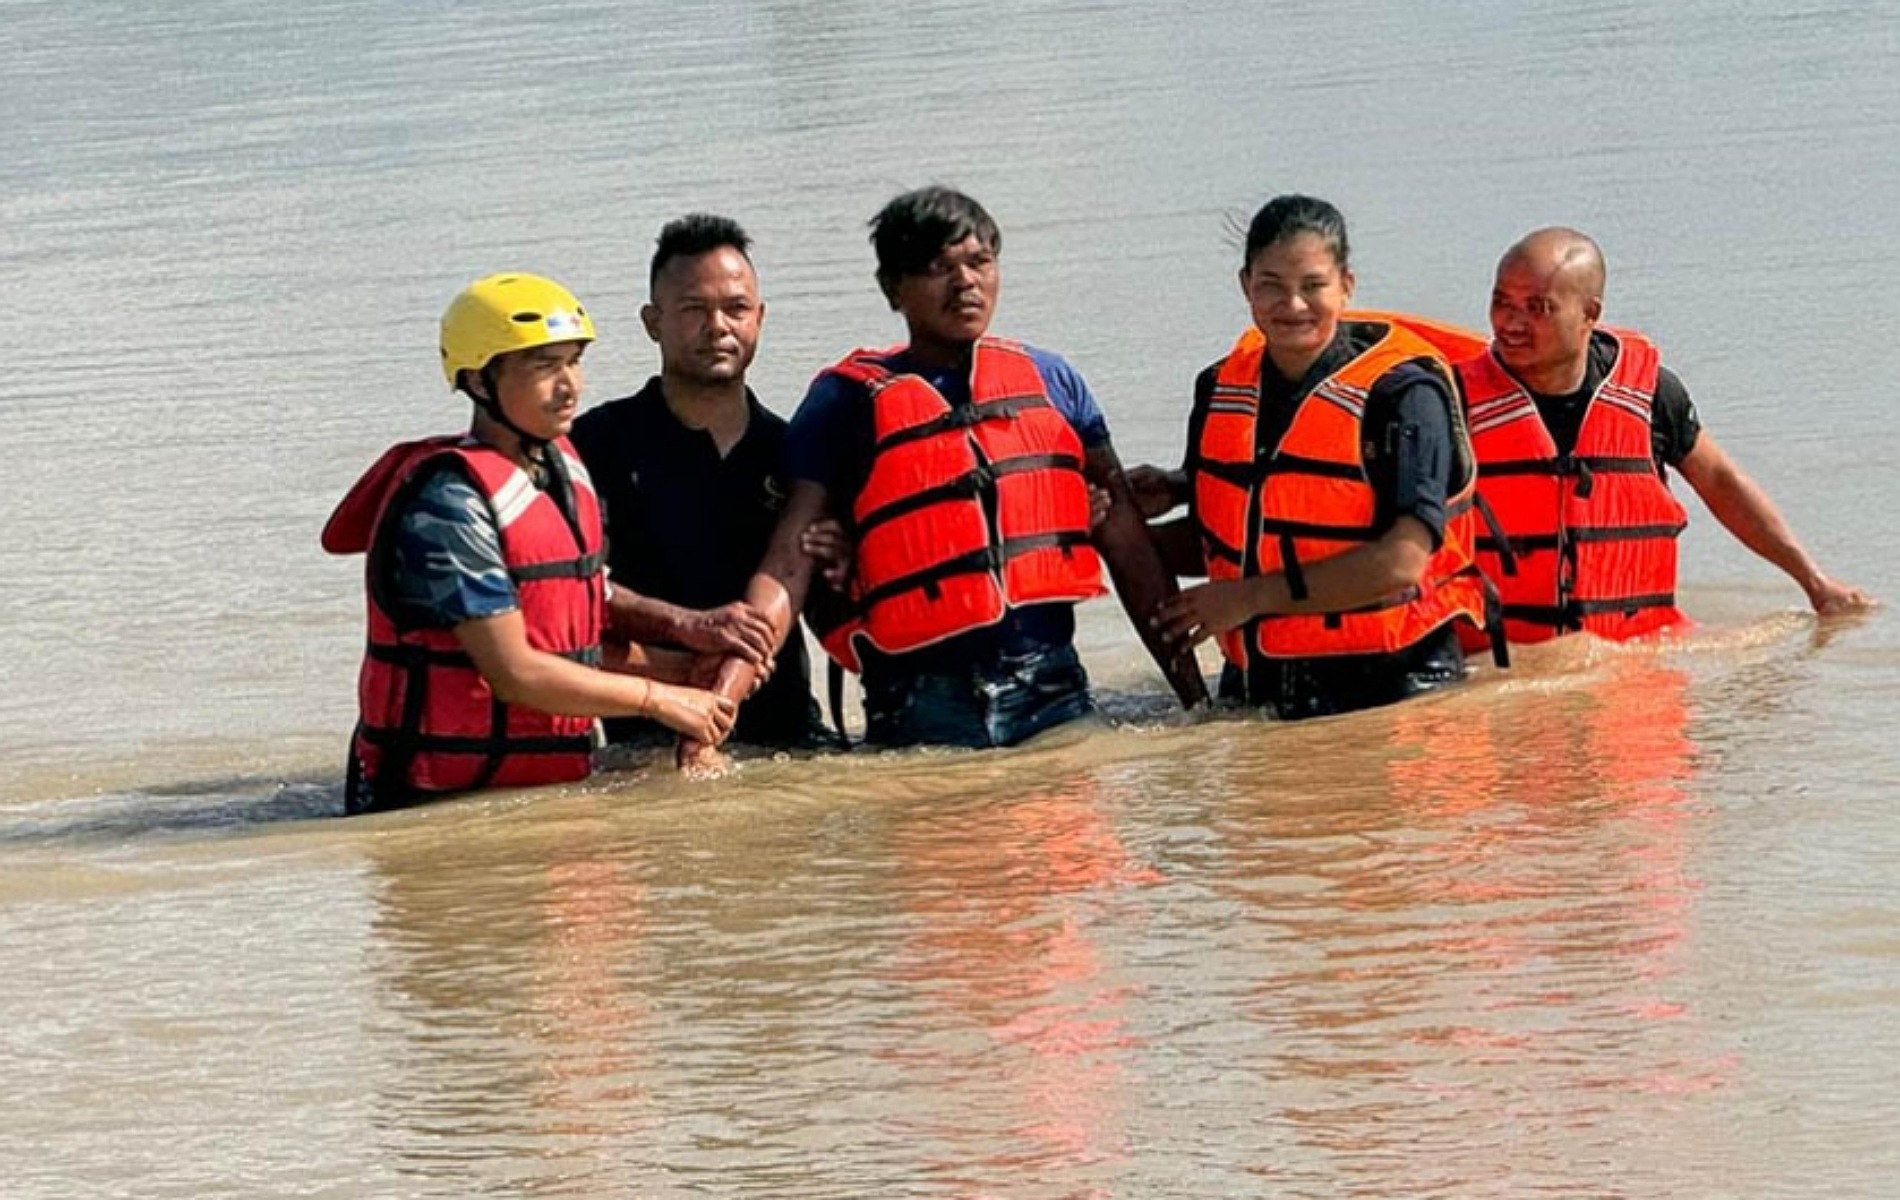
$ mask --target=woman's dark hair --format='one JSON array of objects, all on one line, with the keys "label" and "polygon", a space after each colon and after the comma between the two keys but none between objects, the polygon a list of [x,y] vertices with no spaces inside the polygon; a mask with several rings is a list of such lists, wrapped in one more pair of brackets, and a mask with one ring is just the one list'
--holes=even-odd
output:
[{"label": "woman's dark hair", "polygon": [[1327,244],[1342,271],[1348,268],[1349,245],[1345,221],[1338,209],[1326,201],[1300,194],[1289,194],[1272,198],[1256,212],[1247,229],[1242,268],[1248,268],[1260,252],[1287,239],[1306,233],[1316,234]]},{"label": "woman's dark hair", "polygon": [[903,193],[887,203],[869,223],[877,261],[877,278],[887,290],[904,277],[923,273],[945,249],[973,236],[995,253],[1001,253],[1001,235],[996,223],[976,200],[952,188],[934,185]]}]

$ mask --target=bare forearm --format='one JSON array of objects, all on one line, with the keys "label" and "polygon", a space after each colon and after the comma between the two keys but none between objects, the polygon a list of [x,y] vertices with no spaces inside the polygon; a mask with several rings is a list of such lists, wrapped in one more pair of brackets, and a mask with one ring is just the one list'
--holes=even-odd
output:
[{"label": "bare forearm", "polygon": [[496,696],[505,702],[555,714],[581,717],[649,715],[655,687],[648,678],[595,669],[543,651],[527,651],[483,672]]},{"label": "bare forearm", "polygon": [[622,674],[639,676],[674,683],[692,683],[694,657],[690,653],[616,641],[603,643],[601,667],[605,670]]},{"label": "bare forearm", "polygon": [[1721,525],[1751,551],[1785,572],[1802,588],[1815,612],[1830,615],[1873,607],[1878,602],[1862,589],[1828,577],[1808,554],[1769,497],[1705,432],[1678,467]]},{"label": "bare forearm", "polygon": [[[796,484],[766,552],[746,589],[743,601],[771,625],[773,650],[780,649],[796,629],[798,615],[812,582],[814,563],[800,543],[805,528],[826,515],[826,491],[814,484],[800,482]],[[737,700],[751,694],[761,673],[760,666],[730,658],[722,667],[715,689]]]},{"label": "bare forearm", "polygon": [[1803,589],[1811,592],[1822,572],[1799,542],[1796,535],[1763,489],[1737,467],[1728,464],[1706,476],[1697,491],[1719,523],[1747,548],[1786,573]]},{"label": "bare forearm", "polygon": [[608,607],[607,623],[609,632],[617,637],[633,643],[678,642],[680,626],[689,613],[679,606],[637,593],[626,587],[613,587]]},{"label": "bare forearm", "polygon": [[1271,607],[1261,611],[1282,614],[1340,612],[1385,601],[1419,584],[1431,554],[1430,535],[1419,523],[1403,517],[1417,532],[1393,532],[1376,542],[1305,567],[1302,576],[1306,595],[1296,600],[1287,577],[1279,572],[1259,580],[1271,594]]}]

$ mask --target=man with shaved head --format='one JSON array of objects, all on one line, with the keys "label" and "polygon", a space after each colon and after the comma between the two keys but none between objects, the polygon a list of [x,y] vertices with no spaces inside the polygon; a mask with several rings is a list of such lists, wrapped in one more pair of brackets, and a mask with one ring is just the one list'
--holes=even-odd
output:
[{"label": "man with shaved head", "polygon": [[1600,325],[1606,272],[1602,251],[1590,237],[1570,228],[1544,228],[1526,236],[1506,252],[1498,265],[1489,308],[1494,338],[1489,352],[1459,366],[1471,436],[1480,465],[1479,499],[1503,537],[1480,538],[1480,567],[1501,588],[1509,640],[1529,643],[1580,630],[1617,640],[1640,636],[1684,619],[1675,602],[1676,542],[1687,513],[1667,488],[1667,470],[1679,471],[1725,528],[1748,548],[1795,579],[1817,613],[1832,614],[1871,606],[1867,593],[1827,577],[1802,547],[1766,493],[1705,432],[1682,381],[1659,364],[1657,349],[1639,333]]}]

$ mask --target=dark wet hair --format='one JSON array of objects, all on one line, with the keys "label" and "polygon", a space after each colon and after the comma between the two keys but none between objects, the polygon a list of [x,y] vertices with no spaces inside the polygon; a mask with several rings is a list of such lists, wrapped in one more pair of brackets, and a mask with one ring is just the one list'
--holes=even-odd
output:
[{"label": "dark wet hair", "polygon": [[1297,194],[1276,196],[1256,212],[1247,228],[1242,269],[1250,267],[1257,255],[1268,248],[1300,234],[1310,233],[1319,236],[1331,251],[1341,271],[1348,268],[1349,247],[1345,219],[1337,208],[1324,200]]},{"label": "dark wet hair", "polygon": [[706,213],[693,213],[669,222],[662,228],[656,240],[656,248],[650,264],[649,287],[651,292],[665,267],[676,258],[695,257],[723,247],[731,247],[750,261],[749,250],[751,238],[737,222],[727,217]]},{"label": "dark wet hair", "polygon": [[976,200],[952,188],[934,185],[903,193],[887,203],[869,223],[878,264],[877,278],[887,289],[906,276],[922,274],[945,249],[973,236],[995,253],[1001,252],[1001,235],[996,223]]}]

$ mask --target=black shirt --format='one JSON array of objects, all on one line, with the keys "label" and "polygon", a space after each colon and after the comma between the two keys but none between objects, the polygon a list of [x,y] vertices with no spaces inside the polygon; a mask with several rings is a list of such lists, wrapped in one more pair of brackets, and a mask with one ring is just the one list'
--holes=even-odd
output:
[{"label": "black shirt", "polygon": [[[1560,454],[1569,454],[1574,448],[1590,400],[1615,365],[1617,346],[1612,336],[1599,330],[1593,332],[1583,384],[1575,391],[1561,396],[1546,395],[1527,390]],[[1660,475],[1665,467],[1678,467],[1695,446],[1701,430],[1699,416],[1685,387],[1675,373],[1660,367],[1651,414],[1652,453]]]},{"label": "black shirt", "polygon": [[[748,389],[749,422],[746,431],[722,458],[710,433],[683,425],[666,405],[657,376],[634,395],[598,406],[577,419],[570,436],[601,498],[612,582],[635,592],[690,609],[712,609],[740,599],[765,552],[787,496],[781,459],[787,423],[766,409]],[[795,630],[780,655],[776,671],[759,692],[741,706],[736,739],[779,745],[803,743],[814,712],[804,640]],[[608,722],[609,735],[618,741],[655,728],[650,721]]]}]

